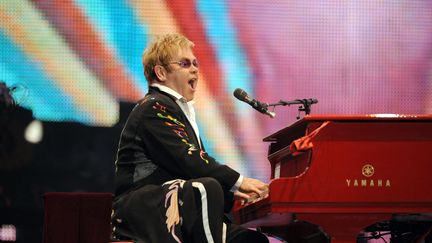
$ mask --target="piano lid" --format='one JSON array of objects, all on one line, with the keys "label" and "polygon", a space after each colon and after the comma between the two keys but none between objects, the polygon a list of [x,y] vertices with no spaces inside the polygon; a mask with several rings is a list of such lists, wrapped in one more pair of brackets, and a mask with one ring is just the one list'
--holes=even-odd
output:
[{"label": "piano lid", "polygon": [[290,131],[305,130],[300,128],[306,128],[307,124],[311,122],[336,121],[347,122],[370,121],[381,121],[385,122],[392,121],[422,122],[432,121],[432,114],[375,114],[353,115],[345,115],[340,114],[336,115],[308,115],[297,121],[291,125],[268,136],[263,139],[264,142],[273,142],[278,140],[277,138],[282,134],[289,134]]}]

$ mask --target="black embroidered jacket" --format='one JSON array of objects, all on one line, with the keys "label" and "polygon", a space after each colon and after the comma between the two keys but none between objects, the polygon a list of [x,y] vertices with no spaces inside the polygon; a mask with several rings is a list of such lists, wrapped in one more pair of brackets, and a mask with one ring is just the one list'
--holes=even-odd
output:
[{"label": "black embroidered jacket", "polygon": [[131,190],[147,185],[160,185],[167,181],[180,178],[185,180],[204,177],[211,177],[219,181],[226,194],[231,189],[239,177],[239,173],[227,166],[219,163],[200,148],[197,138],[187,118],[172,96],[151,86],[148,94],[137,104],[131,113],[122,132],[117,153],[115,180],[115,193],[117,197]]}]

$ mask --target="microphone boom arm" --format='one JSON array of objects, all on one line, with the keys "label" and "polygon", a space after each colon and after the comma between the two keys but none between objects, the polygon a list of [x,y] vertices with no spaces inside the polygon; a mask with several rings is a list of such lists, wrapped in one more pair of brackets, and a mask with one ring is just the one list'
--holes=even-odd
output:
[{"label": "microphone boom arm", "polygon": [[277,106],[288,106],[297,104],[301,105],[298,109],[299,113],[303,111],[304,111],[306,115],[309,115],[311,111],[311,107],[313,103],[314,104],[318,103],[318,100],[316,99],[310,98],[308,99],[299,99],[288,101],[280,100],[280,101],[276,103],[268,104],[268,106],[272,106],[273,108]]}]

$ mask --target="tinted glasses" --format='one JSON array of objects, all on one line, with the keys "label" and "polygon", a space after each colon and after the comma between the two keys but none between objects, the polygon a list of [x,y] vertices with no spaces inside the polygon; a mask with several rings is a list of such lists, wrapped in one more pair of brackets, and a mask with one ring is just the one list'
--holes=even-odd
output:
[{"label": "tinted glasses", "polygon": [[185,68],[190,68],[191,66],[192,65],[196,67],[197,69],[199,66],[198,61],[195,59],[192,61],[188,59],[184,58],[186,59],[182,59],[179,61],[171,62],[167,64],[178,64],[180,67]]}]

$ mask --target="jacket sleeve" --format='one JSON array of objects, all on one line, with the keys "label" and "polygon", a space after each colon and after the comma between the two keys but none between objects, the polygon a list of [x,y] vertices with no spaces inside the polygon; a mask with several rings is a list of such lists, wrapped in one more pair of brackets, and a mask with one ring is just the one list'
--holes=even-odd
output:
[{"label": "jacket sleeve", "polygon": [[225,165],[220,164],[213,158],[204,151],[200,149],[199,145],[194,143],[197,139],[192,138],[193,134],[188,134],[186,126],[191,126],[184,120],[184,116],[180,108],[172,101],[148,100],[144,106],[140,115],[141,119],[138,131],[144,145],[153,162],[162,167],[178,178],[185,179],[190,179],[204,177],[211,177],[219,181],[225,191],[229,191],[240,176],[238,172]]}]

